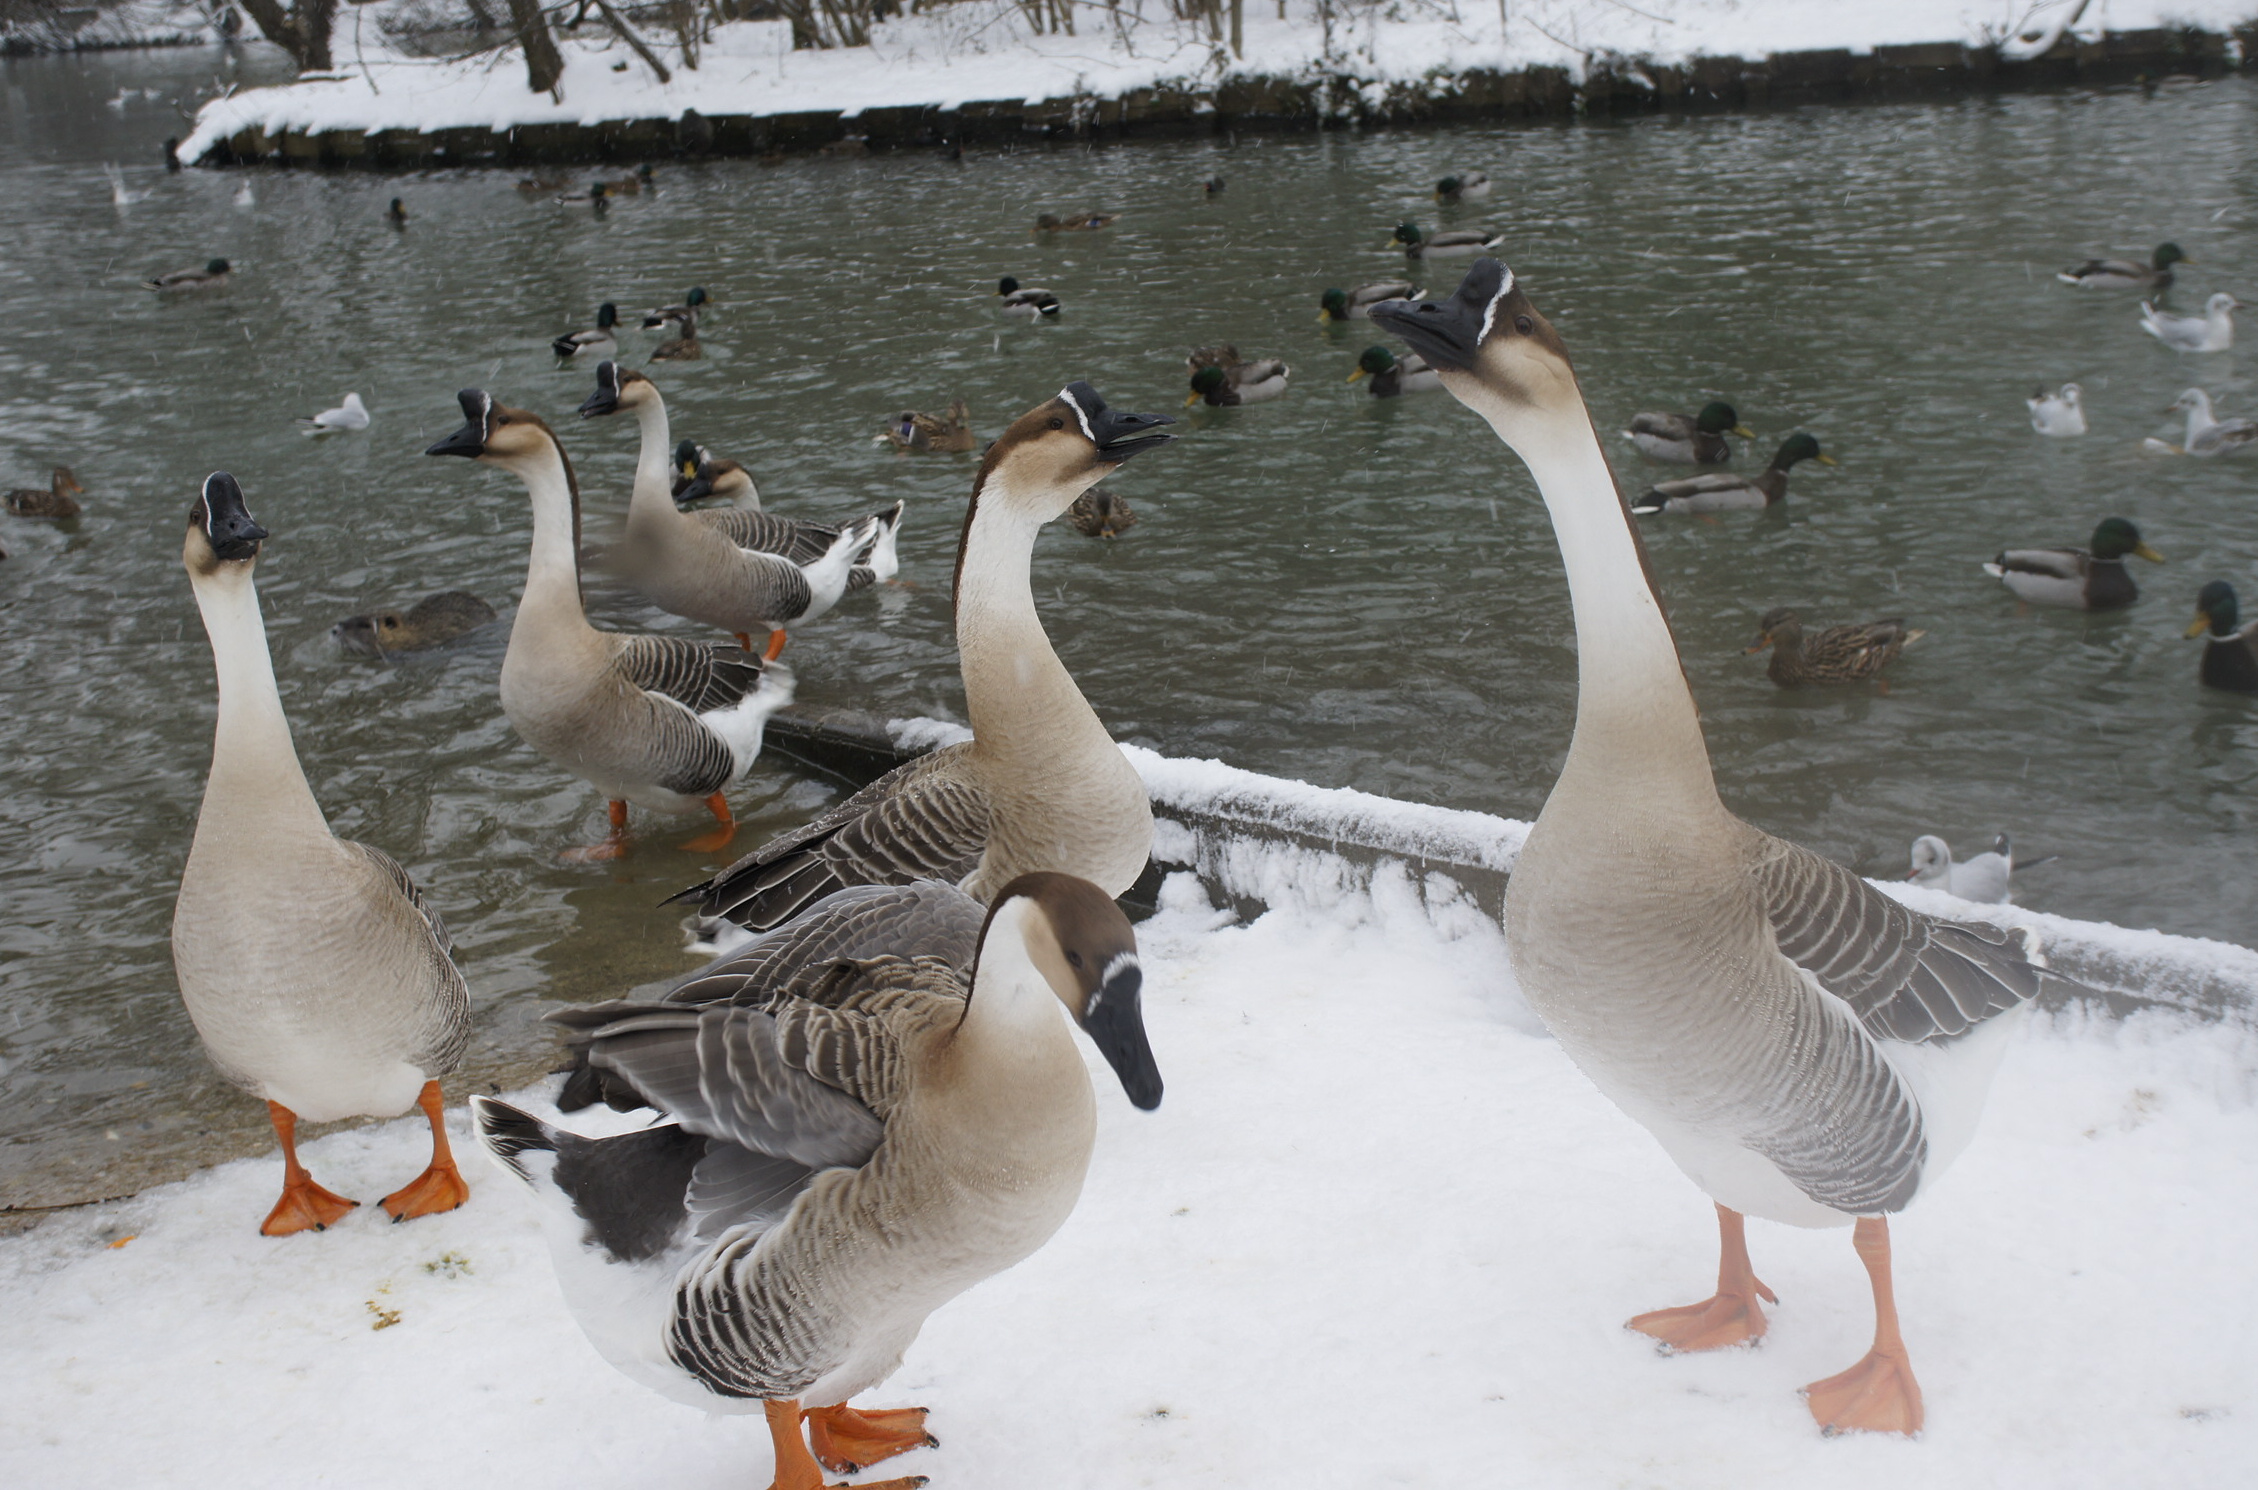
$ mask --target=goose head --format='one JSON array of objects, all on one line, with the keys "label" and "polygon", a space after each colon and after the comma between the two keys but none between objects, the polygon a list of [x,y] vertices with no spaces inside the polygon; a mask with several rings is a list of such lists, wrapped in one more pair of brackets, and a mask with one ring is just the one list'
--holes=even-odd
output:
[{"label": "goose head", "polygon": [[498,404],[490,394],[478,389],[462,389],[457,398],[465,418],[464,426],[426,449],[426,455],[466,457],[501,467],[526,477],[552,457],[563,464],[568,481],[573,480],[570,464],[550,427],[534,413]]},{"label": "goose head", "polygon": [[2204,584],[2198,595],[2196,616],[2183,634],[2189,640],[2202,635],[2208,630],[2213,637],[2226,638],[2235,635],[2239,620],[2238,598],[2231,585],[2224,581],[2216,580]]},{"label": "goose head", "polygon": [[1721,401],[1714,401],[1704,407],[1696,416],[1696,426],[1701,432],[1713,434],[1730,434],[1745,438],[1754,438],[1754,432],[1743,425],[1731,405]]},{"label": "goose head", "polygon": [[1948,882],[1953,859],[1947,843],[1934,835],[1925,835],[1916,839],[1911,846],[1910,867],[1906,880],[1927,884],[1944,885]]},{"label": "goose head", "polygon": [[1135,455],[1168,443],[1174,436],[1158,432],[1158,427],[1175,422],[1167,416],[1136,414],[1110,408],[1090,384],[1078,380],[1015,421],[990,447],[976,482],[976,507],[983,499],[1023,507],[1044,523],[1062,514],[1082,492]]},{"label": "goose head", "polygon": [[2163,556],[2145,543],[2134,524],[2120,517],[2108,517],[2099,523],[2089,539],[2089,551],[2096,560],[2120,561],[2128,555],[2137,556],[2152,562],[2163,562]]},{"label": "goose head", "polygon": [[241,488],[233,475],[220,470],[207,477],[190,511],[182,559],[193,581],[225,574],[248,579],[260,551],[260,543],[270,534],[249,515]]},{"label": "goose head", "polygon": [[[1164,1090],[1141,1015],[1142,971],[1133,929],[1117,905],[1098,886],[1072,875],[1042,871],[1020,876],[1003,887],[992,904],[981,941],[981,958],[1021,952],[1108,1062],[1134,1106],[1148,1111],[1158,1107]],[[1014,935],[1014,947],[991,946],[992,935]]]},{"label": "goose head", "polygon": [[1405,341],[1439,373],[1446,388],[1489,422],[1506,443],[1520,449],[1574,427],[1588,437],[1591,426],[1566,347],[1547,320],[1535,308],[1509,268],[1494,257],[1478,258],[1451,297],[1441,300],[1383,302],[1372,309],[1373,320]]},{"label": "goose head", "polygon": [[578,414],[584,419],[606,416],[625,410],[633,411],[661,400],[656,387],[645,375],[631,369],[623,369],[615,361],[607,359],[596,367],[596,388],[579,407]]}]

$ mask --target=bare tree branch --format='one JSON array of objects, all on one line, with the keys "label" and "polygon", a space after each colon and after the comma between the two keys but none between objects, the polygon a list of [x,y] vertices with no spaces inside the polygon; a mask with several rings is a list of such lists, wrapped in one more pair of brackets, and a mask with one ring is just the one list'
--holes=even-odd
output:
[{"label": "bare tree branch", "polygon": [[662,85],[669,83],[671,79],[669,71],[649,47],[608,0],[595,0],[597,8],[611,27],[641,58],[651,69]]}]

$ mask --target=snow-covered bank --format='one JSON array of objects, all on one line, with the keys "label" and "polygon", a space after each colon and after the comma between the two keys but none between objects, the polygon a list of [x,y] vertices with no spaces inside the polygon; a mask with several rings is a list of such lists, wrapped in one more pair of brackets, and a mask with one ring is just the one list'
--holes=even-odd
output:
[{"label": "snow-covered bank", "polygon": [[[867,47],[793,51],[786,22],[741,22],[718,28],[693,70],[659,44],[667,82],[613,36],[561,41],[565,69],[557,96],[529,91],[516,53],[489,53],[452,61],[398,55],[376,40],[341,47],[335,72],[210,102],[179,153],[192,162],[225,145],[241,157],[320,158],[318,147],[282,148],[288,138],[348,133],[547,130],[536,150],[585,149],[557,132],[619,121],[758,119],[817,114],[853,122],[881,111],[952,110],[985,103],[1049,103],[1059,129],[1125,123],[1159,91],[1177,95],[1183,114],[1216,114],[1239,84],[1247,114],[1312,112],[1313,120],[1418,116],[1482,78],[1498,112],[1521,112],[1531,93],[1505,79],[1581,80],[1597,69],[1636,91],[1743,89],[1741,66],[1690,82],[1679,74],[1705,59],[1764,59],[1780,54],[1967,46],[2009,60],[2064,39],[2105,53],[2104,35],[2161,30],[2207,33],[2213,60],[2241,60],[2241,43],[2219,41],[2258,18],[2251,0],[1906,0],[1899,4],[1831,6],[1785,0],[1526,0],[1509,7],[1312,5],[1296,0],[1282,18],[1264,3],[1246,5],[1243,56],[1163,11],[1082,3],[1074,34],[1035,33],[1013,0],[962,0],[878,24]],[[401,145],[400,161],[428,159],[435,147]],[[1937,71],[1938,58],[1907,57],[1908,68]]]},{"label": "snow-covered bank", "polygon": [[[1920,1441],[1819,1438],[1794,1389],[1855,1359],[1870,1327],[1864,1279],[1843,1233],[1753,1227],[1755,1261],[1782,1300],[1761,1350],[1670,1359],[1618,1327],[1631,1312],[1705,1293],[1715,1264],[1708,1205],[1550,1043],[1499,1017],[1496,932],[1438,932],[1405,877],[1381,872],[1370,894],[1322,916],[1285,909],[1237,926],[1179,877],[1140,934],[1150,969],[1148,1020],[1170,1089],[1158,1113],[1134,1113],[1102,1082],[1100,1144],[1081,1210],[1038,1256],[940,1310],[879,1402],[930,1404],[943,1447],[898,1462],[946,1487],[1528,1484],[1586,1486],[2231,1486],[2246,1482],[2258,1435],[2248,1258],[2258,1245],[2258,1129],[2247,1031],[2152,1014],[2124,1023],[2060,1016],[2031,1024],[2006,1059],[1983,1131],[1951,1176],[1895,1229],[1899,1295],[1931,1419]],[[768,1450],[757,1419],[705,1417],[638,1388],[603,1364],[564,1313],[528,1206],[482,1161],[463,1211],[396,1227],[364,1208],[333,1232],[272,1241],[255,1234],[279,1175],[263,1156],[0,1242],[11,1410],[0,1416],[0,1476],[17,1485],[548,1487],[582,1482],[739,1490],[766,1482]],[[372,1199],[423,1162],[416,1123],[333,1134],[307,1149],[316,1174],[341,1192]]]}]

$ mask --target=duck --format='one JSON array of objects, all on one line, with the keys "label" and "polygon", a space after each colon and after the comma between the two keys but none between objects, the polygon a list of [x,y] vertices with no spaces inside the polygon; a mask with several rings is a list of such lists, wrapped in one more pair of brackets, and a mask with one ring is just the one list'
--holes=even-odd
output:
[{"label": "duck", "polygon": [[1438,201],[1450,202],[1486,198],[1493,191],[1493,183],[1486,173],[1476,171],[1446,176],[1437,182],[1433,194]]},{"label": "duck", "polygon": [[2088,432],[2087,420],[2082,405],[2082,390],[2077,383],[2068,382],[2052,393],[2041,385],[2026,402],[2033,430],[2040,435],[2064,438],[2082,436]]},{"label": "duck", "polygon": [[709,498],[721,498],[734,506],[757,512],[763,510],[760,493],[749,471],[740,462],[714,457],[707,448],[686,439],[676,445],[670,493],[678,506],[686,508]]},{"label": "duck", "polygon": [[1328,288],[1321,294],[1319,323],[1336,323],[1368,318],[1372,306],[1392,299],[1414,298],[1423,293],[1422,289],[1407,280],[1366,284],[1351,290]]},{"label": "duck", "polygon": [[1000,297],[1003,311],[1006,315],[1028,318],[1056,318],[1061,308],[1061,303],[1057,295],[1047,288],[1022,287],[1014,277],[1004,276],[999,281],[996,293]]},{"label": "duck", "polygon": [[2173,265],[2181,263],[2194,264],[2175,243],[2166,242],[2157,246],[2148,265],[2131,260],[2110,258],[2092,258],[2074,268],[2058,272],[2056,279],[2076,287],[2106,289],[2147,289],[2162,292],[2170,287],[2174,278]]},{"label": "duck", "polygon": [[703,359],[702,347],[698,339],[696,315],[693,311],[675,319],[676,334],[656,346],[650,354],[650,361],[681,361]]},{"label": "duck", "polygon": [[67,466],[55,466],[52,471],[49,488],[19,488],[8,490],[0,501],[8,513],[18,517],[62,520],[66,521],[78,518],[84,510],[76,498],[86,491]]},{"label": "duck", "polygon": [[1642,1126],[1716,1205],[1721,1261],[1714,1298],[1634,1316],[1627,1326],[1678,1352],[1745,1344],[1765,1334],[1764,1299],[1746,1244],[1745,1215],[1806,1227],[1847,1227],[1870,1278],[1875,1318],[1872,1348],[1854,1367],[1805,1388],[1806,1405],[1824,1431],[1919,1432],[1924,1412],[1890,1287],[1890,1217],[1912,1203],[1969,1140],[2002,1046],[2039,988],[2043,963],[2032,932],[1928,917],[1891,900],[1851,870],[1735,817],[1719,798],[1699,714],[1636,524],[1629,522],[1562,339],[1503,262],[1482,258],[1449,299],[1386,307],[1373,318],[1440,369],[1447,391],[1486,421],[1534,477],[1564,559],[1576,638],[1580,691],[1565,760],[1517,861],[1503,909],[1508,956],[1522,993],[1578,1067]]},{"label": "duck", "polygon": [[1116,540],[1139,520],[1126,500],[1102,485],[1083,492],[1068,509],[1067,520],[1085,536],[1110,540]]},{"label": "duck", "polygon": [[[1136,1109],[1157,1108],[1164,1086],[1141,1016],[1141,964],[1130,923],[1097,886],[1063,874],[1028,874],[1002,885],[991,910],[945,884],[910,887],[938,905],[897,906],[911,891],[834,897],[782,933],[803,956],[779,955],[771,937],[692,978],[697,1000],[615,1001],[561,1011],[575,1056],[600,1074],[607,1102],[664,1116],[623,1135],[584,1137],[492,1097],[474,1099],[474,1124],[485,1152],[532,1194],[566,1304],[598,1351],[633,1380],[707,1412],[763,1413],[773,1442],[775,1486],[803,1490],[936,1443],[924,1408],[856,1409],[849,1400],[886,1382],[934,1309],[1040,1249],[1073,1212],[1096,1147],[1097,1097],[1072,1030],[1087,1035]],[[924,1476],[865,1481],[865,1490],[914,1490]],[[971,937],[970,966],[943,953]]]},{"label": "duck", "polygon": [[1984,571],[2000,579],[2017,598],[2028,603],[2096,611],[2126,608],[2137,601],[2138,591],[2123,561],[2129,555],[2160,563],[2163,557],[2144,542],[2134,524],[2118,516],[2103,519],[2092,532],[2088,549],[2005,549],[1983,565]]},{"label": "duck", "polygon": [[1912,841],[1907,881],[1978,903],[2009,903],[2010,883],[2015,864],[2010,835],[1998,834],[1992,849],[1964,861],[1956,861],[1946,840],[1934,835],[1924,835]]},{"label": "duck", "polygon": [[409,220],[409,215],[404,206],[403,198],[393,196],[390,200],[386,215],[388,223],[396,228],[404,228]]},{"label": "duck", "polygon": [[1190,379],[1186,407],[1203,401],[1210,406],[1233,406],[1273,400],[1286,392],[1291,369],[1280,359],[1240,360],[1235,348],[1226,346],[1196,350],[1189,360]]},{"label": "duck", "polygon": [[607,195],[637,195],[648,185],[653,185],[653,167],[648,161],[637,167],[635,171],[627,175],[602,182]]},{"label": "duck", "polygon": [[617,350],[618,309],[614,302],[607,301],[598,306],[595,328],[567,333],[555,339],[551,346],[559,358],[576,359],[584,355],[595,355],[601,358],[611,357]]},{"label": "duck", "polygon": [[683,301],[679,304],[656,308],[645,312],[641,323],[644,329],[656,329],[671,323],[691,322],[709,302],[710,298],[704,287],[694,286],[686,294]]},{"label": "duck", "polygon": [[599,217],[606,212],[610,204],[610,188],[605,182],[599,181],[589,186],[585,192],[575,192],[557,196],[554,200],[560,207],[592,209]]},{"label": "duck", "polygon": [[357,392],[348,392],[343,398],[340,405],[300,419],[299,423],[307,427],[307,433],[316,435],[366,430],[371,422],[369,413]]},{"label": "duck", "polygon": [[958,399],[951,402],[946,416],[935,416],[913,411],[903,411],[876,437],[879,443],[891,443],[898,450],[958,453],[974,450],[978,442],[968,423],[968,410],[964,400]]},{"label": "duck", "polygon": [[[726,500],[728,507],[696,510],[697,520],[717,527],[741,547],[781,555],[803,564],[820,558],[837,536],[840,526],[766,515],[756,486],[749,472],[738,462],[717,458],[686,440],[676,448],[671,495],[677,507],[688,512],[695,503],[713,496]],[[898,540],[906,505],[899,500],[893,507],[869,515],[879,528],[869,551],[850,568],[845,592],[852,595],[875,584],[893,580],[899,571]],[[685,446],[696,465],[685,466]],[[749,513],[754,517],[732,516],[732,512]]]},{"label": "duck", "polygon": [[2191,388],[2183,392],[2167,412],[2185,411],[2186,431],[2183,452],[2189,455],[2206,458],[2258,450],[2258,420],[2243,418],[2221,421],[2215,417],[2208,394],[2200,388]]},{"label": "duck", "polygon": [[434,593],[417,602],[405,613],[389,609],[348,617],[331,627],[330,639],[345,653],[379,658],[399,653],[428,650],[451,642],[498,619],[494,608],[474,594],[459,589]]},{"label": "duck", "polygon": [[359,1204],[316,1183],[295,1150],[296,1123],[397,1116],[419,1107],[431,1128],[431,1159],[422,1174],[380,1202],[394,1222],[452,1210],[469,1198],[445,1134],[441,1078],[457,1070],[471,1034],[469,999],[444,921],[399,863],[378,849],[334,836],[300,764],[275,677],[253,576],[270,531],[253,519],[237,479],[220,470],[206,477],[190,510],[182,557],[214,656],[219,703],[211,766],[174,909],[170,946],[181,996],[211,1061],[224,1077],[264,1102],[284,1160],[283,1190],[259,1230],[276,1237],[334,1226]]},{"label": "duck", "polygon": [[2184,633],[2186,638],[2207,637],[2198,678],[2205,687],[2244,693],[2258,693],[2258,620],[2239,625],[2238,599],[2229,583],[2216,580],[2206,583],[2198,594],[2196,616]]},{"label": "duck", "polygon": [[525,196],[555,194],[571,185],[570,173],[554,173],[554,174],[523,177],[516,182],[516,190]]},{"label": "duck", "polygon": [[1427,233],[1415,224],[1407,221],[1398,224],[1393,231],[1389,246],[1401,245],[1407,257],[1415,259],[1471,256],[1495,246],[1502,241],[1502,235],[1488,228]]},{"label": "duck", "polygon": [[684,512],[678,503],[703,496],[695,479],[677,499],[670,485],[670,435],[663,397],[650,378],[607,361],[597,368],[596,388],[578,410],[584,420],[629,411],[636,417],[641,443],[628,520],[616,557],[622,572],[662,610],[729,631],[748,652],[755,629],[769,633],[764,658],[773,662],[787,644],[789,626],[809,624],[829,611],[850,589],[858,562],[871,571],[871,579],[890,579],[898,569],[894,545],[904,505],[838,525],[806,523],[738,506]]},{"label": "duck", "polygon": [[1400,359],[1386,346],[1376,345],[1366,349],[1359,355],[1358,364],[1346,380],[1351,383],[1370,377],[1369,392],[1374,398],[1387,398],[1409,393],[1437,391],[1442,387],[1439,375],[1415,353],[1408,353]]},{"label": "duck", "polygon": [[1224,177],[1218,176],[1209,177],[1203,184],[1204,194],[1211,198],[1221,194],[1228,188]]},{"label": "duck", "polygon": [[1755,438],[1728,402],[1712,401],[1693,416],[1652,412],[1636,414],[1624,434],[1649,458],[1682,464],[1715,465],[1729,460],[1733,451],[1725,435]]},{"label": "duck", "polygon": [[1106,228],[1120,219],[1120,213],[1104,213],[1082,212],[1062,218],[1048,212],[1037,217],[1035,232],[1078,231],[1092,231]]},{"label": "duck", "polygon": [[426,455],[464,457],[507,470],[523,480],[533,509],[533,530],[526,587],[515,616],[500,674],[500,703],[518,734],[539,753],[597,788],[608,799],[609,833],[602,841],[565,851],[565,863],[602,863],[628,852],[628,803],[676,815],[712,814],[717,828],[681,846],[691,853],[712,853],[728,845],[737,828],[725,794],[748,774],[760,754],[766,721],[793,698],[791,674],[743,648],[667,637],[598,631],[587,622],[579,584],[580,499],[576,476],[562,447],[544,421],[474,388],[458,393],[464,426],[427,449]]},{"label": "duck", "polygon": [[146,288],[162,293],[203,291],[225,287],[231,281],[232,267],[228,259],[214,257],[201,269],[183,269],[150,277],[143,282]]},{"label": "duck", "polygon": [[1655,484],[1629,507],[1634,514],[1672,513],[1676,514],[1763,509],[1785,500],[1789,470],[1801,460],[1811,459],[1832,467],[1837,462],[1822,452],[1815,436],[1800,432],[1783,441],[1768,469],[1753,476],[1713,473]]},{"label": "duck", "polygon": [[2221,291],[2208,298],[2203,316],[2181,316],[2159,311],[2152,301],[2143,301],[2141,327],[2169,348],[2181,353],[2211,353],[2229,350],[2233,343],[2232,311],[2239,307],[2239,301],[2230,294]]},{"label": "duck", "polygon": [[1766,673],[1774,684],[1784,689],[1861,681],[1877,677],[1907,645],[1927,634],[1924,630],[1907,627],[1901,618],[1828,627],[1806,635],[1796,611],[1777,607],[1760,618],[1758,637],[1745,651],[1750,655],[1769,649],[1773,652]]},{"label": "duck", "polygon": [[1049,870],[1089,879],[1109,895],[1120,895],[1141,875],[1152,851],[1152,816],[1144,785],[1053,650],[1035,607],[1030,573],[1035,537],[1082,494],[1138,454],[1166,445],[1168,418],[1111,409],[1089,383],[1078,380],[1015,420],[990,448],[975,479],[954,573],[955,627],[971,740],[915,757],[799,829],[781,836],[674,898],[756,932],[772,929],[843,886],[940,878],[985,903],[1022,873]]}]

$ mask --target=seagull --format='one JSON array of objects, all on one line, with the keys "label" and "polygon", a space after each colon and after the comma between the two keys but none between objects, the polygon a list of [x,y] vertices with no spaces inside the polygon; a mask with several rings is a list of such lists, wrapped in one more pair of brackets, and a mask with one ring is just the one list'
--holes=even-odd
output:
[{"label": "seagull", "polygon": [[2089,429],[2082,407],[2082,391],[2077,383],[2064,383],[2056,393],[2041,387],[2027,400],[2032,428],[2041,435],[2060,437],[2082,436]]},{"label": "seagull", "polygon": [[110,185],[113,205],[121,210],[146,199],[151,194],[147,190],[131,191],[125,186],[122,172],[115,164],[104,162],[102,169]]},{"label": "seagull", "polygon": [[256,198],[252,182],[245,178],[233,198],[233,206],[247,209],[256,206]]},{"label": "seagull", "polygon": [[2158,311],[2153,302],[2144,302],[2142,308],[2142,327],[2166,346],[2178,352],[2216,352],[2228,350],[2233,344],[2232,312],[2240,303],[2230,294],[2221,291],[2208,298],[2203,316],[2180,316]]},{"label": "seagull", "polygon": [[[2016,862],[2009,834],[1999,833],[1992,849],[1964,861],[1955,861],[1946,840],[1927,834],[1912,842],[1910,858],[1911,868],[1906,878],[1927,888],[1941,890],[1965,900],[1983,903],[2009,903],[2011,878]],[[2025,862],[2025,868],[2050,861],[2053,856]]]},{"label": "seagull", "polygon": [[314,434],[366,430],[370,424],[370,416],[358,394],[350,391],[343,398],[341,406],[304,418],[300,422],[309,427],[308,432]]},{"label": "seagull", "polygon": [[2258,422],[2244,417],[2222,421],[2215,418],[2207,392],[2198,388],[2190,388],[2184,392],[2166,412],[2185,411],[2187,418],[2184,453],[2200,457],[2212,457],[2258,450]]}]

